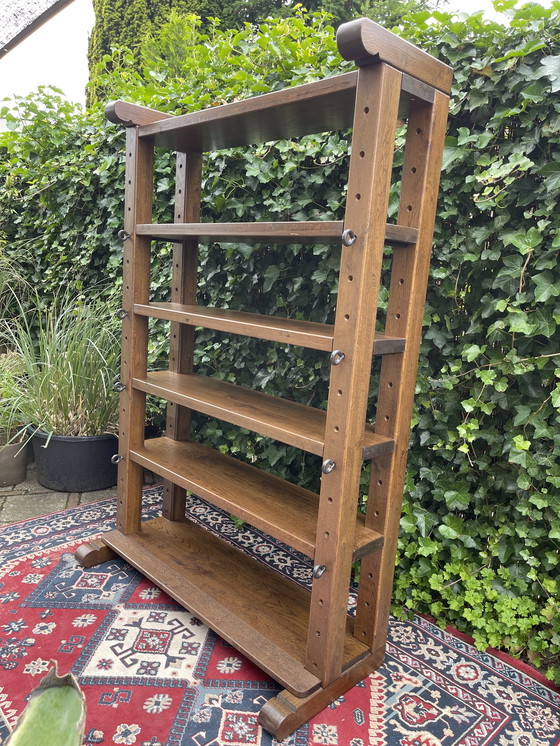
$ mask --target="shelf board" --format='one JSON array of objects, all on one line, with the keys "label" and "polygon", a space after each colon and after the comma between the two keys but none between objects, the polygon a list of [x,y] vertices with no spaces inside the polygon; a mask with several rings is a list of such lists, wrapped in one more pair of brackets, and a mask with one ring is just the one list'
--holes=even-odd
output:
[{"label": "shelf board", "polygon": [[[104,534],[103,541],[136,568],[292,693],[301,698],[320,688],[320,680],[304,667],[310,595],[307,591],[194,524],[157,518],[143,523],[139,533],[125,535],[117,531]],[[366,656],[370,650],[348,632],[345,637],[344,658],[346,668]]]},{"label": "shelf board", "polygon": [[[143,447],[131,450],[131,457],[133,461],[210,502],[312,558],[315,551],[319,498],[317,494],[268,473],[256,467],[194,442],[175,441],[168,438],[147,439]],[[354,537],[354,562],[381,548],[383,541],[382,535],[365,527],[363,516],[357,516]]]},{"label": "shelf board", "polygon": [[[309,134],[352,128],[353,124],[357,72],[353,71],[317,81],[290,87],[245,99],[175,116],[149,110],[119,101],[114,103],[120,112],[109,113],[109,120],[129,126],[138,123],[140,137],[153,139],[155,146],[183,152],[203,152],[284,139],[290,139]],[[419,99],[430,102],[434,100],[434,88],[405,73],[402,77],[402,92],[398,118],[405,119],[408,115],[408,107],[411,99]]]},{"label": "shelf board", "polygon": [[[327,412],[209,377],[192,374],[180,374],[169,371],[147,372],[145,378],[133,378],[133,386],[137,389],[175,403],[275,439],[319,456],[323,456]],[[392,452],[395,443],[392,439],[377,434],[366,427],[362,442],[362,452],[366,459]]]},{"label": "shelf board", "polygon": [[224,332],[243,335],[275,342],[286,343],[323,351],[331,352],[333,348],[334,327],[330,325],[294,319],[283,318],[227,309],[194,305],[186,305],[169,302],[155,302],[147,304],[134,304],[134,312],[138,314],[216,330]]},{"label": "shelf board", "polygon": [[[333,351],[334,326],[301,320],[270,316],[227,309],[194,305],[186,305],[169,302],[155,302],[147,304],[134,304],[134,312],[140,315],[247,336],[280,343],[285,343],[328,352]],[[405,339],[376,333],[374,343],[374,355],[381,355],[404,352]]]},{"label": "shelf board", "polygon": [[[168,241],[180,241],[190,238],[206,241],[236,242],[243,241],[272,244],[279,243],[311,243],[315,244],[328,243],[340,244],[342,240],[343,221],[285,221],[275,222],[204,223],[174,223],[162,224],[152,223],[136,225],[136,234]],[[414,244],[417,240],[418,233],[417,229],[405,226],[387,223],[385,235],[386,243],[392,245],[403,245]]]},{"label": "shelf board", "polygon": [[352,126],[354,108],[357,73],[355,71],[310,83],[291,87],[243,100],[216,106],[148,124],[139,128],[140,137],[153,138],[156,146],[184,152],[195,151],[202,152],[300,136],[317,132],[345,129]]}]

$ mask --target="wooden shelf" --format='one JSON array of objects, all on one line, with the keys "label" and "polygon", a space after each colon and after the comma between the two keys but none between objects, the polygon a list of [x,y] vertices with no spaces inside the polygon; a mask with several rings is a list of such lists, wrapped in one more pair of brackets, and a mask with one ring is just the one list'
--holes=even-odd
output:
[{"label": "wooden shelf", "polygon": [[[191,238],[208,241],[238,242],[242,240],[260,243],[311,243],[315,244],[328,243],[341,244],[343,228],[343,221],[287,221],[283,222],[269,222],[209,223],[137,224],[136,234],[168,241],[179,241]],[[403,245],[414,244],[417,240],[418,232],[415,228],[387,223],[385,229],[386,243],[392,245]]]},{"label": "wooden shelf", "polygon": [[318,132],[344,129],[352,126],[357,73],[352,72],[303,85],[290,87],[274,92],[158,121],[139,127],[140,138],[153,138],[156,146],[181,151],[205,151],[295,137]]},{"label": "wooden shelf", "polygon": [[[159,518],[142,523],[140,532],[126,535],[114,530],[103,535],[104,542],[237,649],[296,696],[305,697],[320,687],[320,680],[304,667],[307,628],[309,612],[309,593],[278,573],[238,551],[195,524]],[[345,668],[366,656],[370,651],[347,631],[344,642]]]},{"label": "wooden shelf", "polygon": [[[186,407],[275,439],[319,456],[323,456],[326,416],[324,411],[212,378],[193,374],[180,374],[169,371],[147,372],[146,377],[134,377],[133,382],[134,388]],[[370,458],[393,452],[394,440],[365,429],[362,443],[363,458]]]},{"label": "wooden shelf", "polygon": [[[135,462],[208,501],[313,558],[315,551],[319,498],[317,494],[279,478],[253,466],[194,442],[174,441],[168,438],[147,439],[143,447],[132,450],[130,456]],[[365,527],[363,516],[357,515],[354,537],[354,562],[381,548],[383,541],[382,535]]]},{"label": "wooden shelf", "polygon": [[[134,304],[134,314],[167,320],[281,343],[285,343],[328,352],[333,351],[334,326],[301,320],[270,316],[240,311],[195,305],[187,305],[169,302],[157,302],[146,304]],[[391,337],[376,332],[374,344],[374,354],[379,355],[404,352],[405,338]]]}]

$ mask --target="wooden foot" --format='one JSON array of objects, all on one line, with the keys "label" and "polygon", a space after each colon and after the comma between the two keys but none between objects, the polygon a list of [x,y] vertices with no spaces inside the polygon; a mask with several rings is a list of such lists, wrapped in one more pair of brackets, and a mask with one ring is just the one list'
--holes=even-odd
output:
[{"label": "wooden foot", "polygon": [[298,728],[371,673],[382,663],[385,652],[385,646],[374,653],[363,659],[345,671],[327,687],[321,688],[306,698],[298,698],[285,689],[264,705],[259,714],[259,722],[262,727],[269,732],[279,741],[285,738]]},{"label": "wooden foot", "polygon": [[82,545],[75,551],[75,557],[81,565],[87,568],[97,565],[109,560],[113,559],[118,556],[115,552],[100,539],[95,539],[90,542]]}]

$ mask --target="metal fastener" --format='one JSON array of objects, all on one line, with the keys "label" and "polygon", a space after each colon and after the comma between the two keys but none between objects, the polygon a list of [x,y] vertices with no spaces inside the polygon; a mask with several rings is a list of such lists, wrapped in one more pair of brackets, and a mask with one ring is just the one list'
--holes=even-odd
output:
[{"label": "metal fastener", "polygon": [[125,230],[124,229],[120,229],[117,234],[117,237],[123,242],[130,238],[130,234]]},{"label": "metal fastener", "polygon": [[324,565],[319,564],[314,566],[312,573],[314,578],[319,578],[325,573],[327,569],[325,565]]},{"label": "metal fastener", "polygon": [[356,241],[357,237],[353,230],[349,229],[345,229],[342,234],[342,243],[346,246],[350,246]]},{"label": "metal fastener", "polygon": [[126,385],[122,382],[120,381],[116,381],[113,386],[113,390],[120,393],[126,389]]},{"label": "metal fastener", "polygon": [[323,462],[322,467],[322,471],[324,474],[328,474],[332,472],[336,466],[336,462],[332,459],[328,459]]},{"label": "metal fastener", "polygon": [[128,316],[128,312],[123,308],[120,308],[115,311],[115,315],[118,319],[122,320]]},{"label": "metal fastener", "polygon": [[116,454],[110,458],[111,463],[115,465],[121,462],[124,458],[122,455]]},{"label": "metal fastener", "polygon": [[340,350],[336,350],[331,353],[330,360],[331,365],[336,366],[340,364],[345,358],[345,353]]}]

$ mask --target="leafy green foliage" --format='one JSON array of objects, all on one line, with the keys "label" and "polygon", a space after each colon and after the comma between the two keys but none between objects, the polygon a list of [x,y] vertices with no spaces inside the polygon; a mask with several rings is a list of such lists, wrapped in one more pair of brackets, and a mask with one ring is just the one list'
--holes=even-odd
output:
[{"label": "leafy green foliage", "polygon": [[[453,66],[455,74],[422,347],[394,598],[396,612],[425,611],[472,634],[479,646],[496,645],[550,669],[548,674],[559,682],[560,624],[558,582],[560,534],[560,355],[557,342],[560,319],[559,228],[560,165],[559,160],[560,104],[557,97],[560,18],[560,2],[550,10],[531,3],[513,12],[509,30],[475,16],[420,13],[403,22],[402,34]],[[119,284],[121,246],[114,236],[122,222],[123,132],[104,123],[97,108],[81,115],[45,91],[39,98],[21,101],[8,116],[13,131],[0,135],[0,230],[6,234],[8,250],[24,264],[46,299],[61,282],[84,288],[102,276]],[[156,42],[144,45],[142,75],[129,54],[116,52],[100,67],[98,80],[106,97],[120,97],[172,113],[194,110],[349,70],[337,55],[332,30],[324,16],[302,13],[237,31],[211,26],[204,32],[197,20],[174,17]],[[204,167],[203,220],[338,219],[343,215],[348,133],[332,134],[207,155]],[[323,246],[236,246],[216,243],[200,248],[201,302],[320,321],[331,320],[336,301],[338,252]],[[325,405],[327,372],[322,356],[311,351],[197,331],[199,370],[317,406]],[[196,420],[197,437],[308,486],[316,487],[316,458],[203,416]],[[153,205],[157,219],[171,219],[174,161],[159,152]],[[170,247],[159,243],[153,251],[152,296],[166,298]],[[155,366],[166,346],[162,330],[156,324],[149,354]],[[394,212],[399,185],[395,182],[390,211]]]}]

